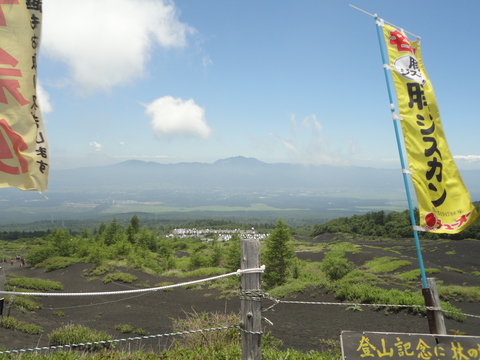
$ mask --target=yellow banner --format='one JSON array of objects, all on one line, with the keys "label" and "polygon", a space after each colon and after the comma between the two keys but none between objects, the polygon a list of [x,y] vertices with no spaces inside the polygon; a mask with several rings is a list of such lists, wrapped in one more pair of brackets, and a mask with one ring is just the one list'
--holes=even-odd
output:
[{"label": "yellow banner", "polygon": [[470,196],[462,180],[447,144],[441,123],[439,112],[433,88],[423,65],[419,43],[414,41],[410,42],[406,35],[391,26],[384,25],[383,30],[398,101],[399,115],[403,118],[401,122],[407,156],[418,203],[420,215],[420,226],[425,228],[425,231],[451,234],[460,232],[474,222],[480,216],[471,202]]},{"label": "yellow banner", "polygon": [[24,0],[0,0],[0,187],[16,187],[23,190],[37,190],[42,192],[47,189],[49,162],[47,140],[36,94],[37,52],[39,47],[42,16],[42,1]]}]

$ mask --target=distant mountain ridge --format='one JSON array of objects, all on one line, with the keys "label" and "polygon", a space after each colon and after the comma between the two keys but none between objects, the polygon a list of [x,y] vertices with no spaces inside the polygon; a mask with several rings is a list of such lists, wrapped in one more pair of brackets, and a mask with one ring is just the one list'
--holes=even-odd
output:
[{"label": "distant mountain ridge", "polygon": [[[101,216],[133,212],[144,212],[154,215],[167,213],[177,219],[194,218],[212,218],[216,217],[242,219],[276,218],[291,210],[290,216],[308,221],[319,216],[332,218],[381,210],[401,210],[406,208],[406,198],[401,170],[357,167],[340,167],[328,165],[311,166],[283,163],[265,163],[256,159],[239,156],[218,160],[213,163],[187,162],[172,164],[163,164],[138,160],[130,160],[107,166],[89,167],[60,170],[51,170],[47,200],[36,192],[27,192],[12,188],[0,190],[0,224],[59,219],[97,219]],[[480,200],[479,170],[462,171],[463,179],[474,201]]]},{"label": "distant mountain ridge", "polygon": [[241,189],[290,188],[295,189],[304,188],[308,189],[324,187],[330,189],[367,189],[376,188],[384,190],[393,190],[401,188],[402,180],[399,171],[384,169],[353,167],[337,167],[328,165],[314,166],[306,166],[298,164],[278,163],[265,163],[253,158],[238,157],[217,160],[213,164],[195,162],[191,163],[163,164],[136,160],[129,160],[109,166],[93,167],[51,171],[49,189],[63,191],[73,186],[78,189],[84,188],[108,186],[114,188],[125,188],[141,186],[164,188],[220,189]]},{"label": "distant mountain ridge", "polygon": [[[239,156],[216,160],[214,163],[186,162],[167,164],[137,160],[130,160],[107,166],[78,168],[65,170],[52,170],[49,187],[51,191],[64,191],[70,188],[83,189],[95,187],[127,188],[143,186],[148,188],[205,190],[210,189],[313,189],[331,191],[348,190],[373,190],[395,192],[404,190],[403,180],[400,170],[359,167],[343,167],[327,165],[308,165],[281,163],[266,163],[253,158]],[[462,176],[471,194],[480,198],[480,187],[478,183],[480,176],[480,170],[467,170],[462,172]]]}]

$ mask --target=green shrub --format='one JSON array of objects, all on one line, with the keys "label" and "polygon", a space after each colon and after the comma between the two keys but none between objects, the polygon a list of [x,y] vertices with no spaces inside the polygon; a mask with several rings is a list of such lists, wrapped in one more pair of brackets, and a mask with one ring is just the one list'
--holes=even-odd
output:
[{"label": "green shrub", "polygon": [[78,261],[71,258],[63,257],[51,257],[37,264],[36,263],[36,267],[45,267],[45,271],[48,272],[59,269],[65,268],[69,266],[73,263]]},{"label": "green shrub", "polygon": [[189,259],[188,270],[192,271],[203,267],[207,265],[208,264],[208,260],[200,251],[197,251],[193,252]]},{"label": "green shrub", "polygon": [[[232,327],[226,330],[194,333],[177,336],[173,340],[175,345],[180,347],[194,350],[200,348],[207,348],[216,351],[229,345],[234,344],[239,344],[240,336],[238,329]],[[221,327],[226,327],[236,325],[240,322],[240,318],[238,314],[210,313],[201,313],[194,312],[190,313],[186,313],[186,318],[182,319],[173,319],[173,327],[175,332],[180,332],[199,329],[203,329]]]},{"label": "green shrub", "polygon": [[444,266],[445,269],[449,271],[452,271],[460,273],[464,273],[466,272],[460,269],[455,268],[448,266]]},{"label": "green shrub", "polygon": [[203,267],[205,268],[201,268],[187,272],[179,274],[178,276],[179,278],[200,277],[211,277],[219,275],[226,274],[227,273],[227,269],[223,268],[213,267]]},{"label": "green shrub", "polygon": [[452,285],[447,286],[439,285],[438,288],[438,293],[441,298],[447,300],[453,299],[454,300],[461,301],[480,302],[480,287],[472,287]]},{"label": "green shrub", "polygon": [[87,275],[92,276],[100,276],[112,271],[114,271],[114,267],[110,265],[101,265],[93,267],[88,273],[87,271]]},{"label": "green shrub", "polygon": [[61,282],[33,278],[23,277],[14,277],[7,280],[6,285],[15,286],[19,288],[28,289],[47,291],[50,290],[63,290],[63,286]]},{"label": "green shrub", "polygon": [[146,331],[145,330],[141,328],[138,328],[133,331],[140,336],[144,336],[146,335]]},{"label": "green shrub", "polygon": [[28,334],[40,334],[43,330],[41,327],[34,324],[19,321],[16,319],[12,317],[3,317],[0,321],[0,326],[1,326],[7,329],[17,330]]},{"label": "green shrub", "polygon": [[116,273],[107,274],[103,279],[103,283],[108,283],[114,281],[120,281],[126,283],[131,283],[139,278],[135,276],[127,273],[120,272],[116,272]]},{"label": "green shrub", "polygon": [[332,280],[339,280],[350,272],[353,268],[353,263],[344,257],[345,253],[341,251],[332,251],[327,253],[321,263],[320,268],[324,274],[328,276]]},{"label": "green shrub", "polygon": [[107,261],[109,255],[109,251],[107,247],[99,244],[91,245],[88,249],[88,255],[86,258],[86,262],[91,263],[93,263],[96,267],[100,266],[105,262]]},{"label": "green shrub", "polygon": [[28,262],[32,265],[35,266],[51,257],[55,250],[52,246],[43,246],[39,247],[36,247],[30,250],[27,255]]},{"label": "green shrub", "polygon": [[[48,336],[50,346],[61,345],[76,344],[96,342],[111,340],[111,336],[104,332],[91,329],[82,325],[68,324],[52,331]],[[90,350],[97,350],[103,348],[109,348],[113,346],[110,342],[105,344],[86,345],[79,348]]]},{"label": "green shrub", "polygon": [[[407,272],[396,275],[396,277],[402,280],[408,281],[412,281],[417,279],[421,277],[421,273],[420,269],[414,269],[416,270],[407,271]],[[438,269],[430,268],[429,269],[425,269],[425,273],[428,274],[434,274],[442,272]]]},{"label": "green shrub", "polygon": [[372,260],[365,263],[364,266],[369,269],[369,271],[376,273],[380,273],[391,272],[397,270],[402,267],[412,265],[411,261],[403,260],[398,260],[397,258],[389,257],[383,257],[379,258],[375,258]]},{"label": "green shrub", "polygon": [[328,277],[321,271],[321,264],[316,262],[306,262],[301,262],[301,267],[299,276],[299,280],[306,282],[310,282],[314,284],[320,284],[328,281]]},{"label": "green shrub", "polygon": [[285,297],[292,294],[296,293],[300,293],[304,291],[307,287],[307,284],[301,281],[297,280],[291,280],[284,284],[285,285],[278,286],[268,291],[269,295],[273,297],[274,298],[278,298]]},{"label": "green shrub", "polygon": [[133,327],[130,325],[124,324],[120,324],[115,326],[115,329],[123,333],[131,333],[133,331]]},{"label": "green shrub", "polygon": [[176,263],[176,259],[174,256],[170,255],[165,260],[163,264],[163,270],[171,270],[176,269],[177,264]]},{"label": "green shrub", "polygon": [[[386,290],[366,284],[347,284],[349,285],[338,287],[335,291],[336,297],[341,300],[347,300],[359,303],[370,304],[381,304],[404,305],[418,305],[422,306],[425,304],[423,296],[419,293],[414,293],[408,290],[401,291],[396,289]],[[441,302],[442,309],[450,312],[445,314],[446,317],[461,321],[465,320],[465,316],[460,313],[460,310],[454,307],[448,302]],[[424,308],[412,307],[406,310],[412,313],[425,313]],[[395,311],[399,311],[406,308],[393,306],[388,308]]]},{"label": "green shrub", "polygon": [[367,284],[371,286],[374,286],[378,284],[380,280],[376,275],[359,270],[353,270],[350,272],[341,279],[340,282],[342,285],[357,284]]},{"label": "green shrub", "polygon": [[61,262],[57,262],[49,265],[45,267],[45,272],[48,272],[56,270],[65,268],[71,265],[73,263],[69,261],[63,261]]},{"label": "green shrub", "polygon": [[[16,308],[22,312],[32,312],[38,309],[42,308],[42,304],[40,303],[35,302],[33,297],[29,296],[20,295],[16,295],[13,301],[12,306]],[[5,297],[5,301],[8,303],[10,300],[10,295],[9,295]]]},{"label": "green shrub", "polygon": [[341,242],[337,243],[332,243],[327,245],[327,249],[328,248],[332,251],[347,252],[351,252],[355,253],[361,251],[361,247],[359,245],[350,243],[351,242]]}]

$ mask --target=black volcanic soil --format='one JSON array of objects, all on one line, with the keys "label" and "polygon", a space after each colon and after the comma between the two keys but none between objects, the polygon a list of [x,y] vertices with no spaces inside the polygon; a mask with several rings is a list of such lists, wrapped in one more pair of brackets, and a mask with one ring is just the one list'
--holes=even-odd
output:
[{"label": "black volcanic soil", "polygon": [[[137,336],[133,334],[123,334],[115,329],[115,325],[128,324],[135,328],[142,328],[150,335],[172,333],[172,318],[185,318],[185,312],[239,312],[241,302],[237,299],[227,300],[218,299],[219,292],[205,285],[200,289],[191,290],[181,287],[173,290],[124,295],[43,297],[39,299],[44,307],[33,313],[23,313],[13,308],[10,314],[19,320],[43,326],[42,335],[30,335],[15,331],[0,328],[0,346],[9,350],[43,346],[48,346],[48,333],[66,323],[78,323],[106,332],[118,339]],[[284,347],[304,351],[325,349],[321,339],[339,339],[340,330],[429,333],[426,317],[401,312],[393,314],[366,308],[362,311],[347,311],[345,306],[289,304],[279,303],[263,315],[275,324],[264,329],[284,342]],[[442,271],[434,277],[446,285],[480,286],[480,278],[470,273],[480,269],[477,257],[480,252],[480,241],[457,241],[434,241],[422,242],[423,255],[426,268],[436,268]],[[91,264],[76,264],[64,269],[46,273],[43,268],[20,268],[16,262],[13,267],[6,263],[0,272],[1,284],[9,274],[59,281],[64,285],[64,293],[116,291],[141,288],[138,284],[151,287],[161,282],[170,281],[177,283],[189,281],[193,279],[172,279],[162,278],[132,270],[121,269],[137,276],[138,280],[131,284],[115,283],[103,284],[100,278],[92,280],[82,275],[84,270],[92,268]],[[390,256],[411,260],[414,265],[400,269],[404,271],[418,268],[415,249],[412,238],[395,242],[369,241],[358,241],[362,248],[361,253],[347,253],[348,257],[358,266],[375,257]],[[450,333],[460,331],[470,335],[480,336],[480,319],[469,317],[463,322],[446,319],[446,326]],[[168,339],[157,338],[152,340],[142,340],[118,343],[117,348],[129,349],[162,350],[170,344]],[[337,302],[333,296],[318,289],[311,289],[300,294],[282,300]],[[451,302],[468,314],[480,315],[478,303]],[[301,252],[296,255],[302,259],[320,261],[325,256],[321,253]],[[316,242],[326,242],[339,241],[339,236],[325,235],[315,239]],[[263,306],[268,308],[273,302],[264,299]],[[63,311],[65,316],[54,315],[54,311]],[[462,269],[463,273],[444,268]],[[402,254],[392,252],[392,248]],[[422,287],[418,281],[418,291]],[[351,239],[341,241],[356,241]]]}]

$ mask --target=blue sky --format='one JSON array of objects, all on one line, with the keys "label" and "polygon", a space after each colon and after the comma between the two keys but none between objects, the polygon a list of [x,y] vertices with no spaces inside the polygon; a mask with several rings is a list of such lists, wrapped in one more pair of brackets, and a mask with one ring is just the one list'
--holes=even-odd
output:
[{"label": "blue sky", "polygon": [[48,0],[44,2],[42,45],[38,67],[43,113],[50,145],[51,169],[104,165],[134,159],[166,163],[189,162],[211,162],[233,156],[254,157],[265,162],[287,162],[349,166],[400,167],[376,32],[373,18],[347,6],[351,4],[422,37],[422,52],[427,71],[435,90],[448,143],[460,169],[480,169],[479,120],[477,105],[480,93],[480,69],[476,64],[480,55],[476,26],[480,12],[480,2],[466,0],[452,1],[417,1],[389,2],[382,0],[333,1],[215,0]]}]

